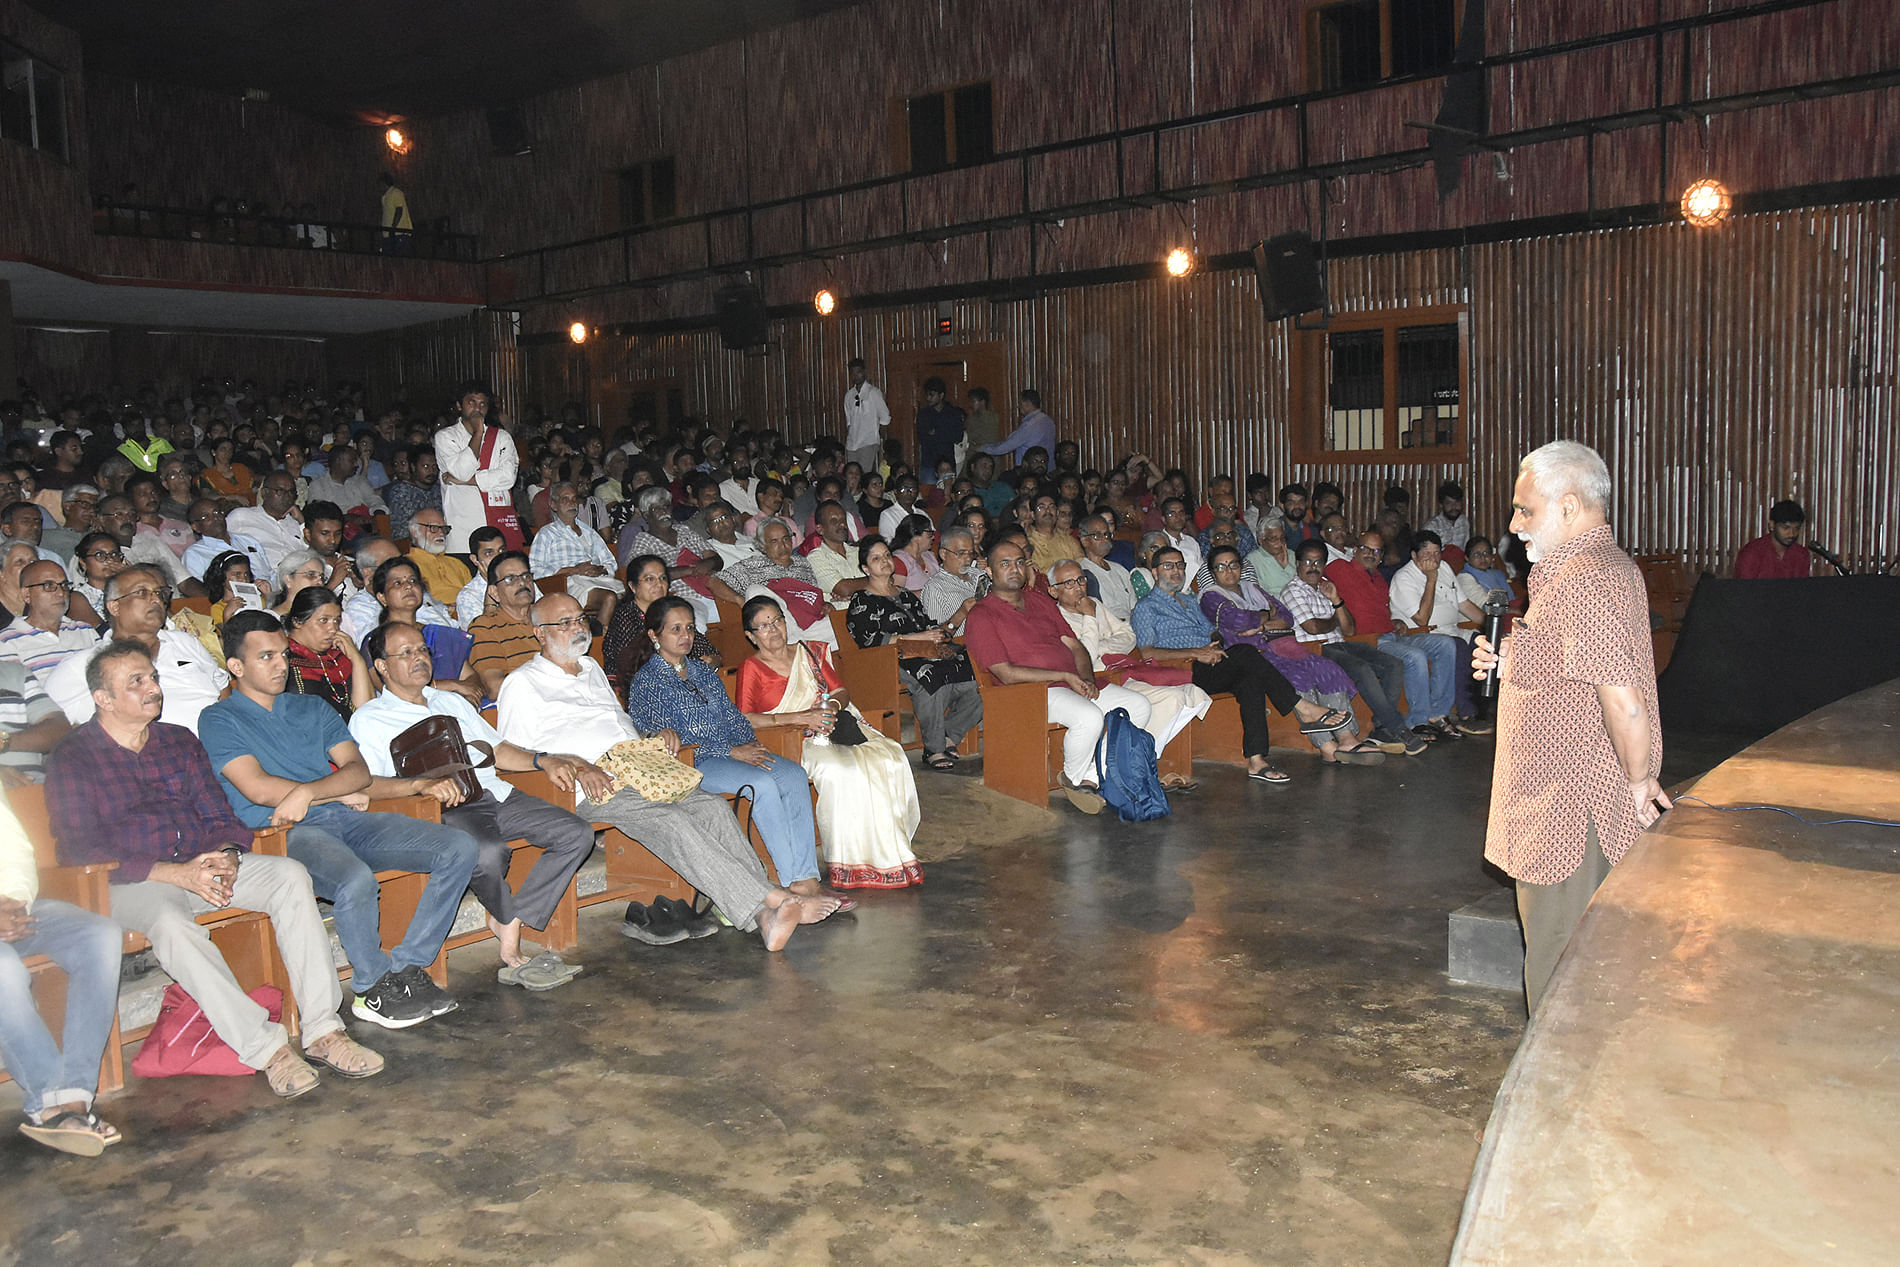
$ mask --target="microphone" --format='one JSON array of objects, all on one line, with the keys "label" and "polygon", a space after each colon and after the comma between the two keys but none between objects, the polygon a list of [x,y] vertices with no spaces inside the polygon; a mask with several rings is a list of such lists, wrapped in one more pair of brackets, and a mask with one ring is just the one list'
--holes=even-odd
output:
[{"label": "microphone", "polygon": [[1848,570],[1838,556],[1819,543],[1811,540],[1808,544],[1810,551],[1818,555],[1835,568],[1838,574],[1845,576],[1850,574]]}]

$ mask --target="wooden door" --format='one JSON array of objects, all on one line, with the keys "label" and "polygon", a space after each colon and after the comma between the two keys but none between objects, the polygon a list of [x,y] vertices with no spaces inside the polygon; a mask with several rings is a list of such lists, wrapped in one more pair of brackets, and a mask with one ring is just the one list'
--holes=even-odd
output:
[{"label": "wooden door", "polygon": [[[968,392],[971,387],[984,387],[990,392],[992,408],[1007,409],[1015,392],[1005,384],[1005,347],[1001,341],[950,346],[913,348],[890,352],[887,359],[888,380],[885,389],[892,417],[888,435],[901,443],[906,461],[914,466],[918,456],[915,429],[916,412],[924,405],[923,382],[934,376],[944,380],[948,401],[968,411],[970,407]],[[1006,432],[1011,414],[1004,413]],[[920,478],[928,480],[930,472],[920,472]]]},{"label": "wooden door", "polygon": [[596,381],[589,402],[590,423],[601,428],[609,443],[620,428],[633,423],[647,423],[663,433],[677,425],[687,414],[679,378],[637,380],[629,382]]}]

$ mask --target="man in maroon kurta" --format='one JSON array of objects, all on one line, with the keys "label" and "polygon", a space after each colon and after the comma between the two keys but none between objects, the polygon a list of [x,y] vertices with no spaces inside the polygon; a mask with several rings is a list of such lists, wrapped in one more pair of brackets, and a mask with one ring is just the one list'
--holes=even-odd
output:
[{"label": "man in maroon kurta", "polygon": [[1736,557],[1734,572],[1736,579],[1805,579],[1811,575],[1812,557],[1810,550],[1798,542],[1805,526],[1805,513],[1799,504],[1791,500],[1782,500],[1770,508],[1770,532],[1744,545]]}]

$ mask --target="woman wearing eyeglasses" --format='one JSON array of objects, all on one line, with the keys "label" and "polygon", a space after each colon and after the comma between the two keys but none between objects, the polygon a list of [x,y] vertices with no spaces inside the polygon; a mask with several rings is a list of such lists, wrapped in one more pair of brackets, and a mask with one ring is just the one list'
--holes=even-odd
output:
[{"label": "woman wearing eyeglasses", "polygon": [[325,699],[347,723],[355,710],[374,698],[380,686],[366,658],[347,635],[341,634],[341,602],[333,591],[319,584],[302,586],[289,604],[283,623],[288,639],[287,657],[291,670],[284,690],[289,693],[315,695]]},{"label": "woman wearing eyeglasses", "polygon": [[301,591],[312,586],[327,587],[328,570],[321,556],[311,549],[298,549],[286,554],[279,562],[275,570],[275,578],[278,588],[278,602],[270,608],[281,619],[287,617],[293,601]]},{"label": "woman wearing eyeglasses", "polygon": [[[690,656],[694,632],[693,610],[684,600],[668,595],[649,606],[646,625],[650,650],[634,672],[629,689],[628,714],[643,735],[670,729],[684,745],[695,745],[693,764],[702,773],[702,789],[715,795],[753,789],[753,819],[773,861],[780,885],[803,897],[819,894],[816,830],[807,771],[800,763],[771,753],[758,742],[753,723],[730,699],[716,671]],[[808,717],[760,718],[761,724],[822,723],[815,713]]]},{"label": "woman wearing eyeglasses", "polygon": [[83,537],[74,556],[72,596],[68,614],[95,626],[103,624],[105,611],[104,588],[107,581],[126,567],[126,561],[116,538],[105,532],[92,532]]},{"label": "woman wearing eyeglasses", "polygon": [[[646,554],[630,559],[624,573],[629,589],[628,597],[617,605],[605,635],[603,650],[606,670],[617,697],[624,700],[633,673],[651,649],[645,626],[647,612],[653,603],[667,595],[669,586],[667,565],[658,555]],[[717,670],[721,665],[719,652],[697,629],[689,654]]]},{"label": "woman wearing eyeglasses", "polygon": [[378,624],[393,620],[419,625],[434,661],[433,688],[461,694],[479,709],[483,703],[483,694],[479,680],[469,659],[473,641],[469,634],[451,625],[420,622],[417,617],[426,593],[419,570],[413,562],[403,557],[393,557],[376,567],[368,587],[383,609]]}]

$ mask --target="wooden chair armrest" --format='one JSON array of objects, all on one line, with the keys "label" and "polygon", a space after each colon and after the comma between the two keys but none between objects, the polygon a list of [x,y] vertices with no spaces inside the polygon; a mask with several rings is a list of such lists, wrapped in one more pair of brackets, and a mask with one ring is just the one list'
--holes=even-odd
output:
[{"label": "wooden chair armrest", "polygon": [[435,798],[423,795],[373,800],[369,806],[369,812],[398,814],[420,820],[439,823],[441,806]]},{"label": "wooden chair armrest", "polygon": [[804,740],[803,727],[790,725],[778,725],[754,728],[758,741],[767,751],[793,761],[801,760]]},{"label": "wooden chair armrest", "polygon": [[254,830],[252,852],[264,856],[288,857],[288,828],[280,826]]},{"label": "wooden chair armrest", "polygon": [[1047,727],[1047,684],[1039,682],[1006,684],[996,683],[979,687],[986,730],[993,721],[1001,729],[1009,729],[1014,725]]},{"label": "wooden chair armrest", "polygon": [[532,769],[518,772],[502,772],[501,777],[519,792],[534,796],[560,808],[571,809],[574,802],[572,793],[561,791],[546,771]]},{"label": "wooden chair armrest", "polygon": [[849,690],[852,703],[862,711],[896,711],[901,690],[898,677],[899,649],[895,644],[862,649],[847,641],[841,648],[836,660],[836,667],[845,687]]},{"label": "wooden chair armrest", "polygon": [[38,869],[40,897],[66,902],[97,914],[110,914],[110,901],[108,891],[110,873],[118,869],[117,862],[109,862],[69,866],[42,866]]}]

